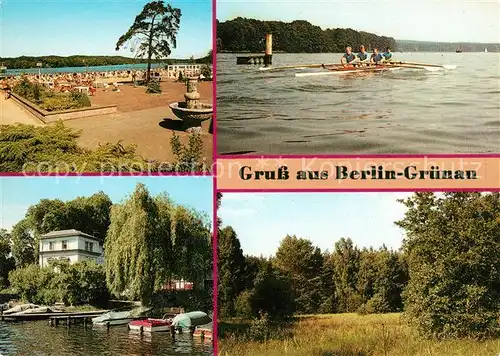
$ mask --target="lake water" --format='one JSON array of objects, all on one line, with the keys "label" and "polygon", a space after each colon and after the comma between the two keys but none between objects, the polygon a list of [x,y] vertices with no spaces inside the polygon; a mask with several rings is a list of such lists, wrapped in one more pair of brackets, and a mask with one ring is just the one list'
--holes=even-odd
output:
[{"label": "lake water", "polygon": [[170,334],[163,332],[141,335],[137,333],[129,332],[126,326],[111,327],[109,333],[103,328],[85,328],[74,324],[69,330],[66,326],[52,327],[48,326],[48,321],[29,321],[31,322],[9,323],[0,322],[0,354],[4,356],[9,355],[35,356],[58,355],[89,355],[122,356],[145,355],[166,356],[180,355],[213,356],[213,350],[212,343],[207,341],[203,342],[197,338],[191,338],[188,334],[176,335],[176,341],[172,342]]},{"label": "lake water", "polygon": [[[127,64],[123,65],[118,65],[78,67],[71,67],[49,68],[41,68],[41,74],[66,73],[73,73],[96,72],[112,71],[133,70],[143,70],[147,68],[147,64]],[[29,69],[7,69],[6,75],[19,75],[24,73],[27,74],[39,74],[39,68],[31,68]],[[157,64],[152,64],[151,68],[156,68],[162,65],[155,63]]]},{"label": "lake water", "polygon": [[[237,54],[217,54],[217,145],[220,154],[252,153],[257,154],[330,154],[435,153],[500,153],[500,53],[395,53],[395,60],[441,64],[454,64],[458,66],[455,70],[433,72],[422,70],[401,70],[375,73],[305,77],[295,77],[294,73],[307,70],[259,71],[257,65],[236,65]],[[293,64],[337,63],[342,54],[273,54],[273,66]]]}]

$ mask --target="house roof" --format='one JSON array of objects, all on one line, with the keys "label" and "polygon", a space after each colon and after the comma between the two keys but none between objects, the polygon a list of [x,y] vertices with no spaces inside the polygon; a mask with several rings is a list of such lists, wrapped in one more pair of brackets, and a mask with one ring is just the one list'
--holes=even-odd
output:
[{"label": "house roof", "polygon": [[70,229],[68,230],[63,230],[53,231],[48,233],[41,236],[41,239],[47,239],[63,237],[78,236],[80,236],[88,238],[96,241],[100,240],[93,236],[74,229]]}]

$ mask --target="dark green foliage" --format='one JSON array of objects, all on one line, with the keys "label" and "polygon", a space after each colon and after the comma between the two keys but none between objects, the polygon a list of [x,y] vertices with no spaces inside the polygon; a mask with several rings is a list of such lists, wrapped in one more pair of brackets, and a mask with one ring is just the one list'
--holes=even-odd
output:
[{"label": "dark green foliage", "polygon": [[405,229],[407,237],[404,243],[404,249],[408,259],[410,281],[404,294],[405,312],[412,325],[416,326],[423,335],[438,337],[487,337],[500,335],[500,326],[498,319],[500,312],[500,197],[498,193],[491,194],[469,193],[445,193],[442,197],[437,197],[431,193],[418,193],[403,203],[408,209],[403,220],[399,221],[398,225]]},{"label": "dark green foliage", "polygon": [[159,81],[157,80],[151,80],[147,85],[146,93],[157,94],[161,93],[162,91],[162,89]]},{"label": "dark green foliage", "polygon": [[266,263],[255,278],[252,299],[252,308],[254,316],[265,314],[272,320],[278,321],[287,320],[292,316],[295,311],[295,303],[293,297],[292,282],[289,277],[280,273],[280,271],[273,267],[272,263]]},{"label": "dark green foliage", "polygon": [[187,311],[191,311],[195,310],[206,311],[213,310],[212,301],[213,301],[212,294],[212,290],[208,288],[204,290],[188,290],[190,291],[178,290],[166,291],[164,290],[155,292],[151,298],[151,306],[158,311],[158,317],[162,317],[167,308],[180,307]]},{"label": "dark green foliage", "polygon": [[38,57],[28,56],[23,56],[15,58],[0,58],[0,62],[1,62],[10,69],[17,69],[36,68],[36,64],[40,62],[44,64],[45,67],[55,68],[66,67],[81,67],[85,65],[92,66],[120,65],[125,64],[134,64],[145,63],[144,60],[119,56],[87,56],[76,55],[65,57],[57,56],[42,56]]},{"label": "dark green foliage", "polygon": [[321,277],[318,272],[323,267],[323,257],[319,248],[313,246],[309,240],[304,239],[300,239],[294,236],[286,236],[281,242],[276,254],[274,261],[275,266],[292,281],[292,292],[295,300],[297,312],[303,314],[315,313],[321,303]]},{"label": "dark green foliage", "polygon": [[8,276],[9,272],[15,268],[15,263],[14,258],[10,256],[11,249],[10,242],[11,237],[9,233],[4,229],[0,229],[0,289],[3,289],[8,286],[9,282],[8,281]]},{"label": "dark green foliage", "polygon": [[189,134],[189,140],[187,145],[183,145],[180,140],[180,137],[174,132],[170,142],[173,154],[175,155],[176,159],[173,163],[173,170],[177,172],[203,172],[209,169],[206,165],[203,158],[203,142],[199,133],[194,132]]},{"label": "dark green foliage", "polygon": [[337,308],[337,312],[355,312],[362,303],[361,297],[357,292],[356,286],[357,282],[359,268],[360,252],[358,248],[353,243],[351,239],[346,239],[342,238],[337,242],[335,244],[335,250],[333,254],[334,270],[336,292]]},{"label": "dark green foliage", "polygon": [[219,314],[222,316],[233,316],[235,309],[235,300],[239,293],[243,291],[244,287],[245,258],[244,258],[239,241],[235,232],[231,227],[226,227],[218,232],[218,280],[219,286],[218,290],[219,306]]},{"label": "dark green foliage", "polygon": [[[171,47],[176,48],[176,38],[180,24],[181,10],[173,7],[169,4],[165,4],[163,0],[158,1],[152,1],[146,4],[140,14],[136,16],[134,22],[127,32],[118,39],[116,46],[116,50],[128,43],[132,46],[131,50],[136,52],[136,57],[142,58],[147,57],[147,68],[146,81],[150,82],[150,71],[153,58],[158,59],[164,58],[169,56],[171,52]],[[134,39],[138,42],[133,43]]]},{"label": "dark green foliage", "polygon": [[30,222],[24,218],[13,226],[11,234],[11,252],[15,262],[16,267],[21,267],[37,262],[38,248],[37,240],[31,232]]},{"label": "dark green foliage", "polygon": [[42,268],[35,264],[28,265],[24,267],[16,269],[9,274],[9,280],[13,289],[18,292],[22,299],[32,303],[50,305],[56,302],[63,302],[70,305],[89,304],[101,306],[106,304],[109,297],[105,282],[105,276],[104,267],[92,261],[84,261],[70,265],[63,263],[57,262],[50,266]]},{"label": "dark green foliage", "polygon": [[80,133],[66,126],[61,121],[53,125],[38,127],[23,124],[9,125],[1,125],[0,130],[0,172],[56,172],[60,173],[71,172],[115,172],[160,171],[171,170],[170,166],[165,169],[159,162],[151,162],[145,160],[137,154],[134,146],[124,146],[120,143],[100,145],[96,150],[90,150],[78,147],[77,142]]},{"label": "dark green foliage", "polygon": [[265,47],[264,38],[267,33],[273,33],[273,50],[291,53],[335,53],[344,52],[347,46],[352,46],[355,50],[361,45],[382,48],[389,47],[396,49],[396,42],[393,37],[378,36],[374,34],[350,29],[328,29],[324,30],[305,21],[299,20],[288,23],[277,21],[263,21],[238,17],[237,19],[217,23],[217,46],[220,50],[235,52],[239,51],[256,52],[262,52]]},{"label": "dark green foliage", "polygon": [[201,73],[205,78],[206,81],[212,80],[212,70],[210,66],[211,65],[203,65],[201,69]]}]

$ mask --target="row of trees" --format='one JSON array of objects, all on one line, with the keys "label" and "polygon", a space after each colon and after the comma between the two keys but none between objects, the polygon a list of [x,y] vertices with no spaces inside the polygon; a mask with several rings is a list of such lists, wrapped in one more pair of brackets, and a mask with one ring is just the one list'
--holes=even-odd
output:
[{"label": "row of trees", "polygon": [[[152,197],[143,184],[138,184],[132,195],[121,204],[113,204],[107,195],[101,192],[85,198],[80,197],[68,202],[45,199],[29,208],[24,219],[15,225],[11,234],[4,231],[0,234],[0,277],[8,275],[11,287],[31,302],[52,303],[55,299],[77,304],[83,301],[101,300],[106,293],[119,297],[125,297],[148,304],[154,294],[160,291],[173,280],[183,279],[194,283],[196,288],[201,289],[212,270],[212,254],[210,225],[206,217],[198,212],[173,203],[166,194]],[[103,242],[104,248],[105,266],[98,266],[94,263],[58,267],[61,273],[55,273],[53,268],[39,268],[38,263],[38,245],[40,236],[52,230],[76,229],[95,236]],[[96,287],[92,289],[90,281],[95,281]],[[89,281],[84,277],[89,273]]]},{"label": "row of trees", "polygon": [[292,236],[285,236],[274,257],[268,258],[243,255],[237,235],[230,226],[218,231],[219,265],[219,308],[221,317],[257,317],[263,313],[276,320],[286,319],[295,314],[346,312],[372,313],[403,311],[410,323],[424,335],[434,337],[487,337],[500,335],[498,320],[500,313],[500,194],[462,193],[446,193],[438,197],[432,193],[417,193],[412,197],[400,202],[408,208],[404,218],[395,223],[407,232],[402,249],[397,252],[383,247],[377,250],[356,248],[350,239],[341,239],[336,242],[332,252],[323,252],[308,240]]},{"label": "row of trees", "polygon": [[294,21],[290,23],[278,21],[263,21],[238,17],[236,19],[223,22],[217,22],[217,42],[218,52],[223,51],[238,52],[236,51],[261,52],[265,49],[265,36],[268,32],[273,34],[273,50],[291,53],[331,53],[344,52],[347,46],[351,46],[356,49],[361,45],[380,48],[390,47],[393,49],[397,46],[395,41],[392,37],[379,36],[375,34],[351,29],[328,29],[324,30],[305,21]]},{"label": "row of trees", "polygon": [[[304,314],[358,312],[366,313],[400,311],[402,307],[401,293],[408,281],[407,265],[401,254],[383,247],[378,250],[370,249],[360,249],[354,245],[351,239],[341,239],[335,243],[333,252],[323,252],[310,241],[294,236],[286,236],[281,242],[275,256],[268,258],[243,255],[236,233],[231,227],[226,227],[220,231],[218,245],[220,250],[219,261],[219,282],[221,286],[219,291],[220,311],[221,316],[257,317],[262,311],[268,313],[270,317],[284,319],[295,313]],[[277,290],[281,297],[273,297]]]}]

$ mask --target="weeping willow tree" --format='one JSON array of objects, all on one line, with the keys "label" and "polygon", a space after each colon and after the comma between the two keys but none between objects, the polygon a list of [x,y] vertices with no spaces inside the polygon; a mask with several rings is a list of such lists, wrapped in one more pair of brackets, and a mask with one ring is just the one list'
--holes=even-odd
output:
[{"label": "weeping willow tree", "polygon": [[107,285],[111,292],[117,294],[127,294],[130,298],[139,299],[146,305],[151,295],[160,282],[158,278],[162,273],[165,249],[162,243],[161,234],[169,231],[157,231],[159,216],[158,207],[144,185],[138,184],[134,192],[124,204],[113,206],[111,212],[111,222],[105,243],[105,260]]},{"label": "weeping willow tree", "polygon": [[151,61],[153,57],[157,59],[168,57],[171,52],[171,47],[176,48],[176,37],[180,24],[181,10],[177,8],[173,8],[170,4],[165,4],[164,1],[153,1],[146,4],[140,14],[136,16],[134,23],[125,34],[120,37],[116,45],[116,51],[123,47],[130,46],[131,52],[135,52],[136,57],[142,58],[147,57],[147,71],[146,82],[150,82],[150,77]]},{"label": "weeping willow tree", "polygon": [[183,279],[200,285],[211,265],[210,232],[202,216],[196,212],[174,204],[165,193],[156,197],[151,197],[144,185],[138,184],[133,194],[123,204],[113,206],[111,213],[111,222],[105,242],[105,257],[107,285],[111,292],[118,295],[126,294],[129,298],[140,299],[144,306],[148,304],[153,293],[163,288],[166,284],[174,279]]},{"label": "weeping willow tree", "polygon": [[174,277],[181,278],[193,282],[196,288],[202,286],[205,279],[210,272],[212,266],[211,239],[211,234],[205,222],[205,218],[196,212],[181,206],[177,206],[173,212],[172,221],[172,241],[173,253],[175,261],[174,270]]}]

